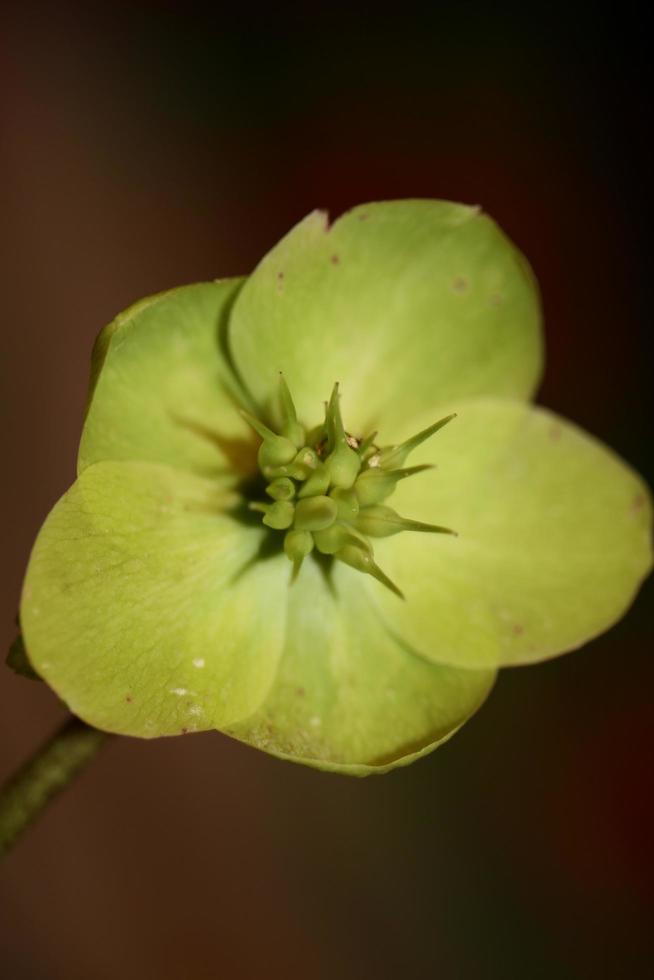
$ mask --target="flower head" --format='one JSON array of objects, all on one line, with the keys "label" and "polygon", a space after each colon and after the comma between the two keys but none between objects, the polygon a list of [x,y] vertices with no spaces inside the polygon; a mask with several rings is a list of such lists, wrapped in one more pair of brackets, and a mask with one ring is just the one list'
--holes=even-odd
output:
[{"label": "flower head", "polygon": [[610,626],[626,610],[651,563],[649,494],[635,473],[596,441],[550,413],[527,404],[539,379],[542,351],[536,283],[526,262],[490,219],[473,208],[437,201],[402,201],[356,207],[330,227],[322,212],[311,213],[268,254],[249,278],[188,286],[143,301],[120,316],[100,335],[94,352],[91,393],[80,447],[78,480],[51,512],[35,544],[22,594],[21,621],[31,662],[76,714],[102,729],[147,737],[216,728],[282,757],[354,774],[386,770],[432,750],[466,721],[486,697],[500,666],[533,662],[572,649]]}]

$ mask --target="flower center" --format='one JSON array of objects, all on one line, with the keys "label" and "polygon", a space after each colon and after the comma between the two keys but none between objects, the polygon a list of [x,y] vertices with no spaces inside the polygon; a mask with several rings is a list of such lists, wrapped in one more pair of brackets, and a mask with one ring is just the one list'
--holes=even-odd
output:
[{"label": "flower center", "polygon": [[249,509],[262,513],[262,522],[269,528],[284,533],[284,551],[293,564],[293,579],[297,576],[303,561],[314,549],[373,577],[403,599],[401,591],[376,564],[370,539],[410,531],[455,534],[447,528],[403,518],[385,503],[394,491],[399,481],[429,469],[429,465],[404,467],[408,454],[456,416],[449,415],[399,445],[379,447],[376,431],[361,439],[346,432],[341,418],[339,387],[337,382],[326,405],[324,422],[308,432],[298,421],[294,404],[284,378],[280,375],[279,396],[282,424],[278,433],[245,411],[241,413],[262,439],[258,452],[259,469],[268,482],[265,491],[271,501],[252,501]]}]

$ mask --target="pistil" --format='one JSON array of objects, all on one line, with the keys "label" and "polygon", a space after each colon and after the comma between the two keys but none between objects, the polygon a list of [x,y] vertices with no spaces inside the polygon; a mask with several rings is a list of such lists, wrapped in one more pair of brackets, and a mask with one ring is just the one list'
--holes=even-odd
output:
[{"label": "pistil", "polygon": [[281,421],[280,431],[276,432],[246,411],[243,416],[262,439],[258,452],[259,468],[269,482],[264,491],[273,502],[251,501],[250,510],[262,513],[262,521],[271,530],[284,532],[284,551],[293,565],[293,580],[297,576],[303,562],[314,549],[371,576],[403,599],[401,591],[375,563],[371,538],[389,536],[405,531],[454,534],[450,529],[402,517],[384,503],[400,481],[433,468],[428,465],[403,467],[410,453],[455,417],[448,415],[399,445],[378,446],[376,431],[360,439],[347,432],[341,415],[339,385],[335,384],[325,410],[325,421],[309,431],[299,422],[292,396],[284,378],[280,375],[278,395]]}]

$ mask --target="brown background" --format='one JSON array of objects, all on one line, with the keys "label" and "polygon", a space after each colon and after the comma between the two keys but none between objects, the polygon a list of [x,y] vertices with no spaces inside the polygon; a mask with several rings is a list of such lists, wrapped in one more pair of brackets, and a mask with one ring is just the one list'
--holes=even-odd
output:
[{"label": "brown background", "polygon": [[[384,8],[296,5],[263,13],[216,5],[210,15],[191,3],[8,5],[0,72],[4,138],[0,175],[3,244],[2,337],[3,540],[2,641],[8,646],[28,549],[45,514],[72,479],[92,341],[99,328],[133,299],[175,284],[247,271],[296,219],[317,205],[339,211],[375,197],[437,196],[483,204],[527,252],[542,283],[547,322],[548,372],[540,399],[602,437],[651,478],[650,160],[644,147],[646,42],[635,10],[621,3],[619,17],[588,8],[470,3]],[[214,734],[152,742],[117,740],[18,846],[0,871],[0,955],[9,980],[204,980],[208,978],[437,978],[444,980],[641,977],[651,964],[647,903],[653,874],[651,789],[651,582],[624,623],[581,652],[534,669],[505,672],[485,709],[447,747],[407,770],[362,782],[324,775],[277,761]],[[10,773],[64,714],[48,690],[3,671],[0,681],[0,776]]]}]

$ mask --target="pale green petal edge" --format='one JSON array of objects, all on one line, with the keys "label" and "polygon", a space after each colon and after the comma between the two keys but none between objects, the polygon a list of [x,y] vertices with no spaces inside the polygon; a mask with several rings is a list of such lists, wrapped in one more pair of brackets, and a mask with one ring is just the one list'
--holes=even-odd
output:
[{"label": "pale green petal edge", "polygon": [[289,590],[285,643],[270,690],[253,715],[227,727],[227,733],[278,757],[330,771],[356,775],[385,772],[434,750],[463,725],[482,704],[495,680],[495,671],[463,670],[431,664],[388,633],[369,598],[365,577],[340,563],[318,562],[306,559],[296,583]]},{"label": "pale green petal edge", "polygon": [[[404,768],[416,761],[430,754],[447,743],[456,735],[469,719],[483,704],[490,693],[490,689],[480,701],[468,718],[442,738],[413,753],[408,754],[388,762],[375,765],[336,763],[309,757],[295,756],[260,746],[255,746],[267,754],[282,761],[295,763],[324,772],[340,775],[357,777],[361,778],[373,775],[384,775],[397,769]],[[254,747],[252,743],[227,731],[228,736],[249,746]]]},{"label": "pale green petal edge", "polygon": [[256,439],[237,411],[248,401],[225,350],[228,314],[244,280],[236,278],[183,286],[142,300],[120,314],[100,334],[92,351],[91,382],[78,459],[78,473],[94,463],[106,460],[138,460],[166,464],[217,477],[235,470],[242,476],[256,469]]},{"label": "pale green petal edge", "polygon": [[33,547],[23,589],[20,617],[29,657],[36,670],[78,717],[101,729],[126,735],[149,737],[220,728],[252,713],[269,689],[283,645],[288,563],[283,554],[258,561],[264,529],[243,525],[229,513],[239,499],[210,480],[170,467],[148,463],[104,462],[88,467],[49,515]]},{"label": "pale green petal edge", "polygon": [[411,463],[437,463],[437,469],[403,482],[390,502],[402,515],[454,528],[459,537],[405,534],[378,542],[376,553],[380,565],[407,594],[404,604],[378,586],[372,594],[386,625],[431,661],[467,667],[495,667],[532,663],[576,649],[613,625],[627,610],[652,566],[650,494],[638,474],[601,443],[551,412],[510,401],[487,399],[458,403],[459,416],[412,456]]},{"label": "pale green petal edge", "polygon": [[377,427],[383,440],[398,440],[401,429],[435,402],[482,395],[529,398],[540,379],[542,360],[541,316],[538,289],[528,263],[489,217],[476,208],[440,201],[410,200],[362,204],[330,225],[324,212],[312,212],[274,247],[251,274],[233,305],[229,327],[229,343],[234,359],[255,400],[274,417],[273,395],[278,371],[283,371],[304,423],[315,425],[335,381],[340,383],[345,424],[357,436]]}]

